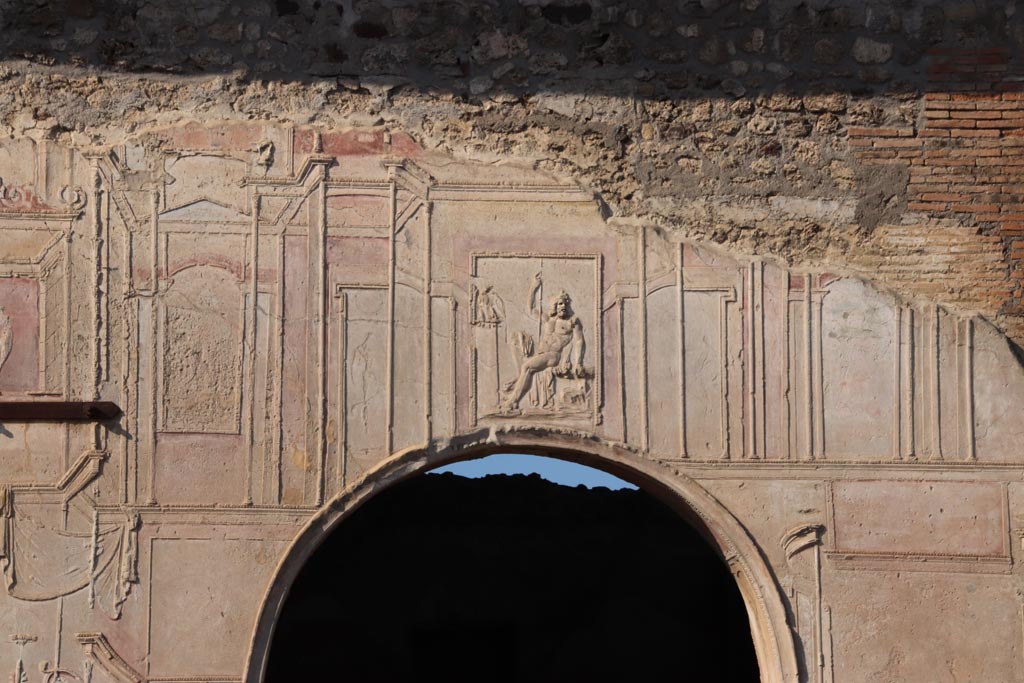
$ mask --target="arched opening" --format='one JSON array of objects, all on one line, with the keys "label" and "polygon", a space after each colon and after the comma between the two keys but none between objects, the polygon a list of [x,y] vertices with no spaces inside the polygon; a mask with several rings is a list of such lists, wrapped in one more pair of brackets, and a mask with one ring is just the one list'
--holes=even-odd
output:
[{"label": "arched opening", "polygon": [[[726,563],[702,535],[668,506],[637,487],[568,486],[521,474],[468,478],[450,473],[415,476],[382,492],[333,531],[302,568],[283,607],[270,651],[266,681],[329,680],[344,671],[344,680],[359,682],[408,681],[554,682],[584,680],[676,681],[683,678],[753,683],[760,680],[749,622],[741,593]],[[573,473],[553,465],[547,470],[589,481],[599,474],[577,464]],[[530,456],[502,460],[513,468]],[[599,480],[614,485],[614,477]]]},{"label": "arched opening", "polygon": [[[269,587],[256,622],[244,679],[245,683],[265,683],[270,650],[288,598],[300,574],[315,553],[343,524],[381,495],[418,475],[444,464],[504,452],[545,455],[593,466],[636,484],[688,522],[727,565],[743,599],[761,683],[796,683],[799,677],[792,630],[778,585],[758,546],[734,516],[696,482],[679,471],[633,451],[572,432],[533,429],[528,431],[483,430],[461,436],[432,449],[413,448],[393,455],[325,505],[303,528],[281,561]],[[389,590],[427,591],[430,587],[421,578],[420,567],[407,566]],[[701,588],[670,582],[662,586],[663,592],[697,591]],[[617,578],[623,582],[648,580],[644,573],[635,571]],[[451,639],[445,647],[458,648],[457,639]],[[685,662],[680,662],[679,675],[685,674]],[[392,634],[386,631],[378,635],[385,639]],[[642,633],[643,626],[629,625]]]}]

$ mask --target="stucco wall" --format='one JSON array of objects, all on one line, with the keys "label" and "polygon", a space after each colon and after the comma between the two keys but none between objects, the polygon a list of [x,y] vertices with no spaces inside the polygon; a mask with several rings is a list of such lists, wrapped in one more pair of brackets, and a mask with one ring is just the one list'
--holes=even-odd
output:
[{"label": "stucco wall", "polygon": [[857,272],[884,280],[904,292],[984,314],[1021,341],[1022,290],[1021,59],[1024,24],[1014,2],[919,2],[657,1],[388,2],[284,0],[236,3],[68,0],[67,2],[4,2],[0,132],[79,145],[121,145],[130,134],[181,121],[268,121],[336,127],[377,126],[407,133],[425,147],[491,163],[513,159],[578,179],[616,216],[648,219],[665,230],[734,247],[745,254],[772,254],[794,264]]},{"label": "stucco wall", "polygon": [[5,5],[0,121],[11,137],[0,145],[0,400],[112,400],[125,414],[102,425],[2,422],[0,456],[6,595],[0,596],[1,662],[38,680],[42,663],[94,681],[257,680],[276,598],[319,535],[386,483],[447,459],[494,451],[554,447],[657,488],[709,531],[745,589],[767,680],[1015,681],[1024,678],[1019,568],[1024,379],[1020,358],[1021,168],[1020,18],[1004,3],[797,6],[779,2],[630,4],[275,4],[129,5],[76,0],[57,12],[50,3]]}]

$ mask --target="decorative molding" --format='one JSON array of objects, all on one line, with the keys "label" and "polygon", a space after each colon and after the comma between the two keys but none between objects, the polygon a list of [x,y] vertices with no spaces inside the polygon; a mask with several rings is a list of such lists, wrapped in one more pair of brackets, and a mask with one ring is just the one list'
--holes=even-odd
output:
[{"label": "decorative molding", "polygon": [[927,417],[924,422],[928,429],[928,458],[935,460],[943,460],[943,450],[941,420],[941,379],[940,360],[941,356],[940,313],[938,306],[932,305],[928,307],[927,326],[923,331],[927,343],[923,346],[928,354],[925,360],[925,376],[927,383],[926,405]]},{"label": "decorative molding", "polygon": [[316,369],[314,373],[314,409],[312,434],[313,438],[313,456],[316,466],[313,504],[320,505],[325,501],[327,458],[327,352],[328,305],[327,224],[327,201],[325,181],[329,174],[329,164],[319,165],[315,200],[311,202],[310,231],[310,260],[309,277],[313,279],[314,308],[311,322],[314,329]]},{"label": "decorative molding", "polygon": [[901,327],[900,340],[901,369],[900,434],[901,438],[899,448],[896,452],[901,459],[904,455],[910,459],[917,458],[915,432],[917,424],[916,417],[916,398],[915,385],[916,381],[915,364],[915,308],[897,302]]},{"label": "decorative molding", "polygon": [[56,482],[51,484],[41,483],[20,483],[8,484],[8,488],[14,493],[20,492],[57,495],[62,502],[66,504],[85,490],[86,486],[93,482],[102,470],[102,465],[110,456],[102,451],[86,451],[75,462]]},{"label": "decorative molding", "polygon": [[687,423],[686,412],[687,408],[686,355],[686,341],[685,330],[686,326],[684,261],[685,243],[680,243],[676,252],[676,282],[678,326],[677,330],[678,344],[677,352],[679,367],[679,458],[686,460],[689,456],[687,445]]},{"label": "decorative molding", "polygon": [[433,312],[432,304],[433,260],[432,246],[433,238],[432,216],[433,216],[434,203],[429,201],[422,204],[423,210],[423,289],[422,293],[423,339],[423,382],[424,428],[423,441],[428,444],[433,438]]},{"label": "decorative molding", "polygon": [[974,377],[974,326],[973,319],[969,317],[958,317],[955,321],[956,325],[957,403],[957,424],[958,452],[961,460],[977,461],[975,430]]},{"label": "decorative molding", "polygon": [[412,193],[417,198],[425,201],[432,198],[431,193],[437,182],[431,174],[409,158],[385,158],[381,163],[387,171],[389,180],[397,184],[402,190]]},{"label": "decorative molding", "polygon": [[145,683],[144,677],[127,663],[113,648],[103,634],[98,632],[88,632],[75,634],[76,640],[82,647],[87,657],[117,683]]},{"label": "decorative molding", "polygon": [[814,411],[815,406],[813,381],[814,365],[814,354],[812,348],[813,333],[812,292],[812,277],[809,273],[803,277],[803,316],[802,324],[804,357],[803,362],[804,415],[805,459],[812,460],[817,459]]},{"label": "decorative molding", "polygon": [[78,218],[86,204],[85,194],[81,188],[68,186],[63,188],[60,193],[60,199],[65,204],[64,208],[53,207],[43,201],[32,187],[7,185],[0,178],[0,219],[53,219],[70,221]]},{"label": "decorative molding", "polygon": [[398,177],[399,163],[388,165],[389,191],[389,213],[387,315],[385,381],[386,402],[385,407],[385,453],[389,454],[394,451],[395,355],[396,270],[397,270],[396,255],[397,250],[396,237],[397,227]]},{"label": "decorative molding", "polygon": [[247,175],[240,180],[243,185],[263,186],[265,194],[267,189],[279,187],[293,187],[305,184],[310,177],[315,175],[314,169],[327,167],[336,162],[335,157],[319,153],[315,153],[306,157],[302,163],[297,173],[289,176],[255,176]]},{"label": "decorative molding", "polygon": [[878,571],[886,572],[901,571],[978,574],[1011,574],[1014,561],[1009,557],[974,555],[941,554],[902,552],[882,553],[853,552],[837,550],[826,550],[825,554],[831,565],[840,570]]},{"label": "decorative molding", "polygon": [[765,368],[764,349],[765,345],[764,328],[764,262],[758,259],[753,259],[744,270],[745,292],[743,305],[744,315],[744,355],[746,394],[746,408],[744,412],[746,432],[745,457],[752,459],[761,459],[765,458]]},{"label": "decorative molding", "polygon": [[60,492],[65,501],[70,500],[83,490],[101,474],[103,464],[108,458],[108,454],[103,451],[91,450],[83,453],[78,459],[56,484],[56,490]]},{"label": "decorative molding", "polygon": [[813,549],[814,607],[815,612],[814,653],[813,661],[818,683],[831,683],[831,650],[829,646],[831,637],[830,612],[828,616],[828,630],[826,631],[826,608],[823,601],[821,558],[822,535],[826,532],[823,524],[807,523],[790,529],[780,541],[788,562],[792,565],[796,557],[805,550]]},{"label": "decorative molding", "polygon": [[637,251],[638,273],[637,272],[639,316],[638,328],[640,360],[640,385],[639,389],[640,405],[640,447],[642,452],[650,452],[649,365],[648,310],[647,298],[648,288],[647,257],[647,229],[642,227],[637,232]]},{"label": "decorative molding", "polygon": [[790,286],[787,307],[795,303],[799,313],[799,343],[794,345],[793,353],[800,358],[800,378],[795,377],[796,365],[790,365],[790,370],[799,389],[799,404],[796,411],[801,418],[792,422],[791,432],[800,448],[803,460],[816,461],[825,458],[824,427],[824,362],[822,338],[822,313],[823,301],[828,292],[821,284],[825,277],[805,274],[790,276],[797,281],[801,287],[797,290]]},{"label": "decorative molding", "polygon": [[787,559],[792,559],[798,554],[807,549],[819,546],[825,529],[824,525],[820,524],[809,523],[792,528],[784,535],[781,541],[781,545],[785,552]]}]

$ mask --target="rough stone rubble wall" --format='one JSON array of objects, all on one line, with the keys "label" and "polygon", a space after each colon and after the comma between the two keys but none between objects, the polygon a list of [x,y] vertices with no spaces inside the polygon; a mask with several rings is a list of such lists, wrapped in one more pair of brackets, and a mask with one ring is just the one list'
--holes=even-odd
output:
[{"label": "rough stone rubble wall", "polygon": [[1021,50],[1024,26],[1013,2],[803,3],[779,0],[723,0],[430,2],[323,0],[144,2],[136,0],[13,1],[0,4],[3,33],[0,127],[9,135],[53,139],[81,147],[112,146],[155,126],[189,120],[261,120],[340,127],[377,126],[406,132],[424,146],[479,160],[516,160],[575,177],[596,193],[611,217],[636,219],[748,253],[771,254],[793,264],[864,274],[891,284],[909,297],[922,297],[988,316],[1018,341],[1024,340],[1024,242],[1021,170],[1024,166]]}]

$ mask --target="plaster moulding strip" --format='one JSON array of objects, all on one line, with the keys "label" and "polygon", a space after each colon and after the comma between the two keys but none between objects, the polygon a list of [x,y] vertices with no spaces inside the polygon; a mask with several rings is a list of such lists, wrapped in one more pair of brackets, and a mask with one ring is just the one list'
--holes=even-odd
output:
[{"label": "plaster moulding strip", "polygon": [[97,632],[79,633],[74,637],[83,648],[87,657],[117,683],[144,683],[144,677],[127,663],[112,647],[104,635]]},{"label": "plaster moulding strip", "polygon": [[767,417],[766,400],[767,388],[765,351],[766,347],[765,318],[765,286],[764,282],[765,266],[764,261],[758,260],[753,264],[755,278],[754,282],[755,288],[755,334],[756,346],[755,363],[756,371],[757,421],[757,428],[755,435],[758,453],[761,458],[765,458],[767,447]]},{"label": "plaster moulding strip", "polygon": [[752,459],[764,458],[765,449],[765,408],[764,404],[765,388],[764,363],[764,323],[763,310],[764,288],[763,280],[764,266],[763,261],[755,260],[749,263],[745,270],[744,323],[745,367],[746,399],[746,440],[745,457]]},{"label": "plaster moulding strip", "polygon": [[478,402],[477,377],[477,369],[478,354],[475,346],[470,346],[470,364],[469,369],[470,373],[469,384],[469,403],[471,411],[470,420],[470,424],[474,427],[478,426],[479,412]]},{"label": "plaster moulding strip", "polygon": [[807,460],[815,460],[815,445],[813,409],[812,319],[812,276],[808,274],[803,277],[803,309],[804,317],[802,323],[804,357],[803,361],[804,417],[805,454]]},{"label": "plaster moulding strip", "polygon": [[394,181],[403,189],[424,200],[431,198],[431,188],[437,183],[432,175],[409,158],[388,158],[382,161],[382,165],[387,169],[389,181]]},{"label": "plaster moulding strip", "polygon": [[927,366],[929,377],[929,393],[930,397],[929,408],[930,443],[931,451],[929,455],[934,460],[943,460],[943,453],[941,427],[941,393],[940,358],[941,354],[940,319],[940,312],[937,305],[930,306],[929,325],[927,332],[929,355]]},{"label": "plaster moulding strip", "polygon": [[973,317],[957,320],[957,387],[958,443],[960,459],[971,461],[977,460],[974,427],[973,344]]},{"label": "plaster moulding strip", "polygon": [[76,220],[82,215],[83,211],[64,212],[66,211],[41,211],[37,212],[17,211],[0,211],[0,220],[48,221],[70,222]]},{"label": "plaster moulding strip", "polygon": [[860,462],[848,459],[830,458],[827,462],[807,461],[724,461],[711,458],[699,460],[692,457],[686,461],[658,458],[662,462],[675,467],[695,479],[702,480],[780,479],[804,480],[832,476],[841,478],[855,472],[860,476],[868,476],[882,480],[913,481],[923,476],[943,481],[963,481],[967,476],[969,481],[1005,481],[1009,474],[1019,474],[1021,468],[1019,463],[989,463],[962,461],[947,461],[943,463],[934,463],[924,460],[907,460],[903,461],[883,460]]},{"label": "plaster moulding strip", "polygon": [[[240,181],[244,185],[254,185],[268,188],[281,187],[293,187],[304,183],[315,167],[329,165],[335,161],[334,157],[322,154],[313,154],[306,158],[297,173],[291,176],[278,177],[246,176]],[[365,180],[365,184],[374,186],[383,184],[379,181]]]},{"label": "plaster moulding strip", "polygon": [[903,310],[897,301],[894,308],[894,329],[893,380],[892,400],[893,406],[892,435],[891,449],[895,459],[899,460],[903,458],[902,445],[903,441],[902,428],[903,412],[902,397],[902,365],[904,341],[902,336],[903,330]]},{"label": "plaster moulding strip", "polygon": [[335,295],[338,300],[338,351],[339,355],[338,402],[338,423],[339,427],[337,436],[338,450],[338,464],[342,489],[347,485],[348,445],[348,377],[348,319],[349,305],[347,293],[339,287]]},{"label": "plaster moulding strip", "polygon": [[597,350],[594,358],[595,370],[593,414],[593,420],[595,427],[603,422],[602,414],[604,407],[604,385],[605,381],[604,370],[604,320],[601,296],[604,288],[604,257],[603,253],[596,253],[595,258],[595,289],[594,293],[595,299],[595,321],[594,326]]},{"label": "plaster moulding strip", "polygon": [[[255,506],[238,506],[226,507],[182,505],[162,505],[150,508],[145,507],[131,508],[141,518],[143,525],[156,524],[190,529],[189,533],[196,532],[204,527],[257,529],[274,534],[281,533],[284,540],[291,539],[294,528],[307,522],[309,517],[321,509],[308,506],[302,508]],[[100,514],[101,524],[123,523],[125,512],[121,506],[105,505],[95,507]],[[220,537],[211,532],[210,538],[226,537],[237,533],[224,531]]]},{"label": "plaster moulding strip", "polygon": [[103,179],[98,160],[94,158],[91,162],[92,181],[93,185],[91,215],[93,262],[92,285],[93,290],[92,303],[93,308],[92,333],[92,399],[98,401],[103,380],[106,373],[105,364],[105,350],[108,346],[107,342],[103,309],[105,302],[106,279],[103,274],[107,266],[103,257],[106,237],[101,198],[104,196]]},{"label": "plaster moulding strip", "polygon": [[423,308],[423,351],[424,391],[423,398],[425,410],[424,421],[424,442],[429,444],[433,436],[433,333],[432,329],[433,317],[431,289],[433,276],[432,271],[432,224],[433,202],[428,201],[420,204],[423,208],[422,219],[424,233],[423,240],[423,286],[422,290],[423,298],[422,304]]},{"label": "plaster moulding strip", "polygon": [[905,453],[908,458],[916,458],[915,419],[915,405],[916,401],[915,386],[915,310],[907,305],[903,310],[902,321],[903,327],[901,352],[903,356],[902,365],[903,401],[901,418],[903,425],[901,430],[905,436]]},{"label": "plaster moulding strip", "polygon": [[823,308],[824,298],[828,291],[824,289],[819,289],[813,292],[812,341],[813,341],[812,360],[814,369],[813,378],[812,408],[815,422],[814,436],[816,441],[814,452],[819,460],[826,457],[825,424],[824,395],[824,363],[823,340]]},{"label": "plaster moulding strip", "polygon": [[394,445],[394,419],[395,357],[396,290],[396,240],[398,201],[397,168],[389,165],[389,233],[388,240],[389,248],[388,271],[387,312],[385,388],[386,399],[385,408],[385,453],[392,454]]},{"label": "plaster moulding strip", "polygon": [[424,206],[425,202],[415,195],[410,195],[409,199],[398,211],[396,215],[396,236],[399,235],[415,216]]},{"label": "plaster moulding strip", "polygon": [[51,495],[55,494],[60,496],[64,501],[68,501],[82,491],[99,476],[103,462],[107,459],[107,453],[102,451],[90,450],[83,453],[68,469],[56,484],[39,484],[35,483],[13,484],[9,486],[10,491],[36,494]]},{"label": "plaster moulding strip", "polygon": [[792,338],[791,329],[790,279],[788,272],[784,278],[785,288],[782,296],[780,322],[781,329],[780,336],[782,340],[781,369],[782,393],[780,399],[783,409],[780,415],[780,433],[783,437],[784,452],[779,454],[785,461],[793,458],[793,438],[792,431],[793,403],[792,357],[791,342]]},{"label": "plaster moulding strip", "polygon": [[432,199],[439,201],[499,201],[522,202],[567,203],[593,203],[593,196],[579,190],[561,187],[531,187],[473,186],[468,185],[446,186],[442,184],[432,188],[430,195]]},{"label": "plaster moulding strip", "polygon": [[619,393],[621,429],[621,439],[623,443],[629,443],[627,396],[625,354],[625,299],[619,296],[616,300],[617,306],[617,333]]},{"label": "plaster moulding strip", "polygon": [[732,432],[730,404],[729,396],[730,390],[730,379],[729,364],[730,360],[728,322],[728,307],[730,303],[735,303],[738,297],[733,289],[720,296],[719,303],[720,338],[720,360],[722,371],[721,409],[722,423],[722,443],[723,447],[722,460],[730,460],[732,456],[731,452],[732,446]]},{"label": "plaster moulding strip", "polygon": [[649,424],[650,420],[649,405],[649,354],[647,316],[647,271],[646,248],[646,229],[641,227],[638,231],[637,239],[639,318],[640,356],[640,436],[641,450],[645,453],[649,451],[649,441],[650,437]]},{"label": "plaster moulding strip", "polygon": [[284,233],[280,232],[276,238],[276,256],[277,277],[275,297],[274,329],[275,333],[274,364],[274,396],[271,405],[270,421],[273,426],[271,445],[267,458],[268,465],[272,471],[271,487],[267,498],[268,502],[280,504],[283,478],[282,445],[284,441],[284,422],[283,418],[285,345],[285,276],[286,258]]},{"label": "plaster moulding strip", "polygon": [[[158,316],[159,307],[157,301],[160,290],[160,219],[161,191],[152,191],[151,197],[150,254],[151,280],[148,317],[149,329],[152,339],[151,353],[147,369],[151,377],[148,389],[149,433],[146,442],[147,469],[145,498],[146,504],[155,504],[156,470],[156,458],[159,408],[158,399],[163,371],[160,335],[161,328]],[[143,375],[140,367],[139,376]]]},{"label": "plaster moulding strip", "polygon": [[328,174],[328,164],[317,162],[318,176],[313,186],[315,216],[310,228],[316,234],[310,250],[313,255],[311,266],[315,265],[314,305],[315,349],[318,370],[315,374],[315,411],[313,428],[314,450],[317,466],[316,479],[314,483],[314,501],[317,506],[324,502],[326,481],[326,428],[327,380],[326,376],[328,299],[326,250],[327,246],[327,194],[325,184]]},{"label": "plaster moulding strip", "polygon": [[756,441],[757,419],[756,372],[754,357],[755,353],[754,310],[754,263],[750,262],[743,270],[742,320],[743,334],[743,382],[745,386],[743,411],[745,432],[742,456],[751,459],[757,459],[757,448]]},{"label": "plaster moulding strip", "polygon": [[677,252],[676,282],[677,292],[678,337],[679,387],[679,458],[684,459],[688,458],[687,444],[686,395],[686,354],[685,319],[684,255],[685,244],[680,243]]},{"label": "plaster moulding strip", "polygon": [[259,222],[261,203],[260,194],[252,194],[252,210],[251,233],[249,237],[248,290],[248,303],[246,324],[245,342],[247,371],[245,380],[247,385],[247,397],[244,408],[244,415],[246,446],[245,480],[243,504],[250,506],[253,502],[253,473],[255,453],[255,420],[256,398],[255,394],[256,380],[257,309],[258,304]]},{"label": "plaster moulding strip", "polygon": [[341,190],[344,192],[334,193],[329,193],[329,196],[350,195],[372,196],[384,198],[388,197],[388,183],[384,181],[361,180],[355,179],[350,180],[334,178],[329,178],[326,185],[330,189]]},{"label": "plaster moulding strip", "polygon": [[790,408],[800,414],[800,422],[793,421],[790,437],[800,450],[800,459],[811,461],[821,460],[825,457],[824,394],[822,323],[824,297],[829,293],[811,274],[800,276],[800,289],[794,291],[791,287],[787,299],[789,305],[796,304],[796,311],[786,311],[794,322],[799,314],[798,332],[794,333],[792,353],[794,359],[799,358],[802,364],[798,373],[797,366],[792,366],[792,389],[800,391],[789,399],[798,403]]},{"label": "plaster moulding strip", "polygon": [[447,299],[449,304],[449,313],[450,365],[449,369],[450,379],[450,387],[452,402],[450,407],[451,435],[458,434],[458,412],[457,407],[459,403],[458,396],[457,349],[457,310],[458,304],[455,295],[448,295]]},{"label": "plaster moulding strip", "polygon": [[852,552],[840,550],[828,550],[825,554],[833,566],[838,570],[881,571],[887,572],[898,571],[981,574],[1011,574],[1013,563],[1009,556],[976,556],[949,554],[882,552]]}]

